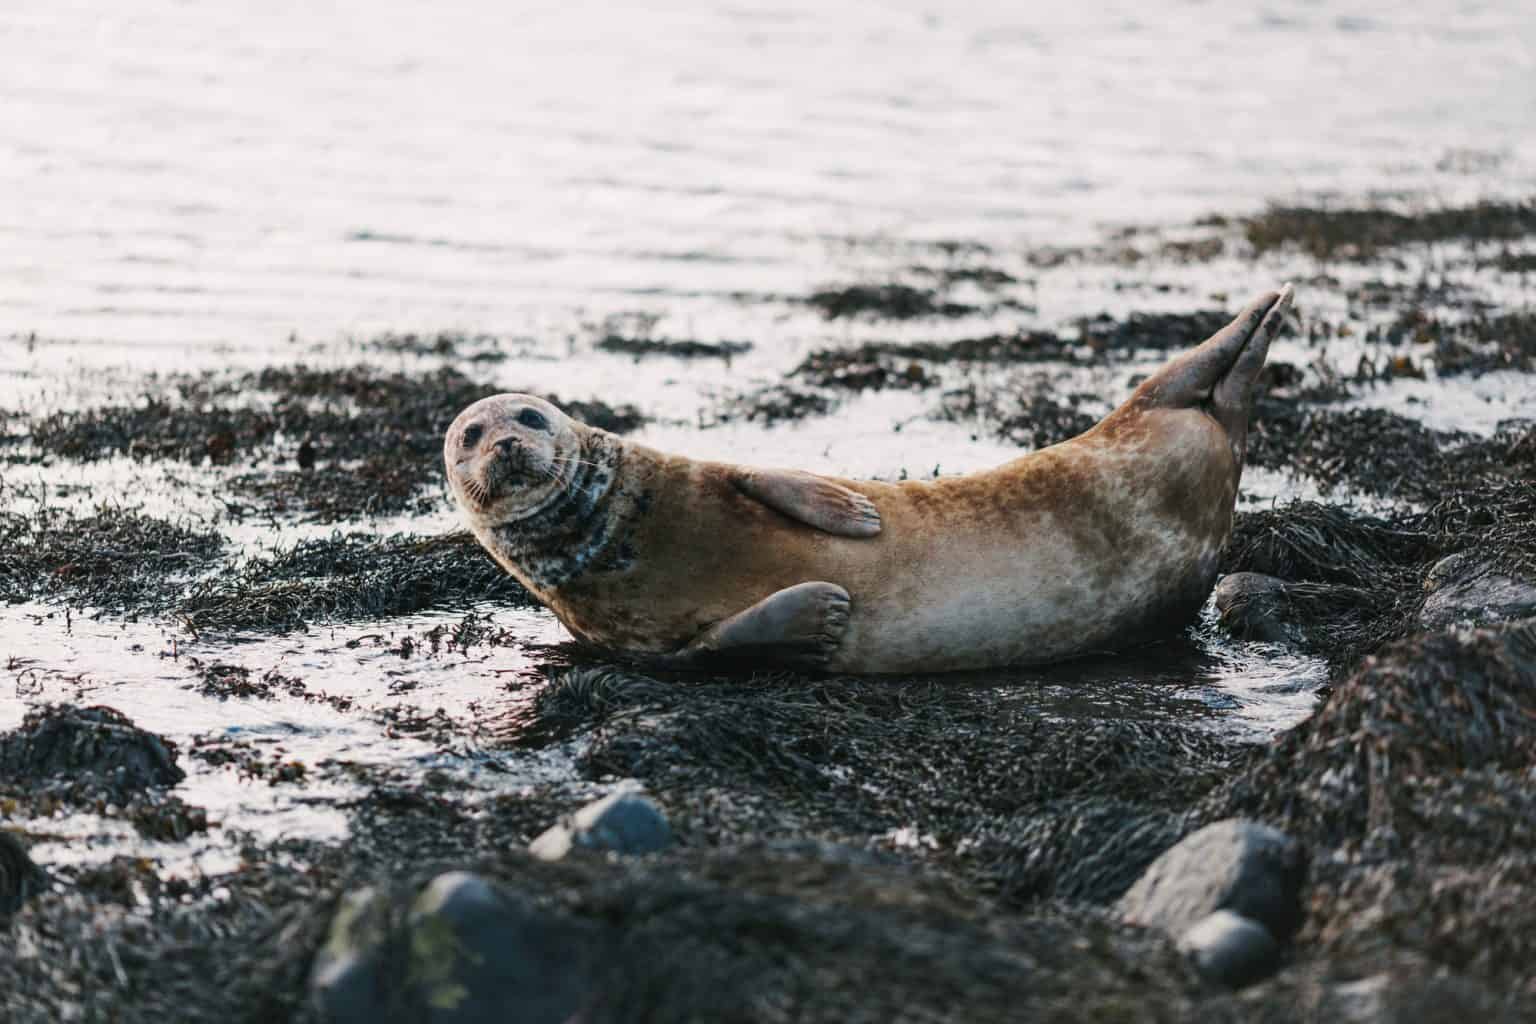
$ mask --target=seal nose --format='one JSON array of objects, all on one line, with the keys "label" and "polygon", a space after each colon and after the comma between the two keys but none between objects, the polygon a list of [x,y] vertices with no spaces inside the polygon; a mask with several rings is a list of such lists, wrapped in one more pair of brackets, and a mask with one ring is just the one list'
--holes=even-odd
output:
[{"label": "seal nose", "polygon": [[513,454],[517,447],[515,440],[510,437],[505,437],[494,442],[493,447],[499,451],[502,455],[509,456]]}]

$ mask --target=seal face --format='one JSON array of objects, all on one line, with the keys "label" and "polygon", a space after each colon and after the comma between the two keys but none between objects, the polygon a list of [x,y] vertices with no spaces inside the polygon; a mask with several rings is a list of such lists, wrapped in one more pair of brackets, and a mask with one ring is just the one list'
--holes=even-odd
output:
[{"label": "seal face", "polygon": [[1208,341],[1163,366],[1102,422],[1078,437],[976,474],[924,482],[855,481],[690,459],[657,451],[580,424],[537,396],[510,394],[486,398],[463,410],[446,434],[444,452],[450,486],[469,526],[492,555],[548,606],[578,638],[626,656],[681,666],[720,656],[852,672],[932,671],[1051,661],[1158,639],[1192,618],[1211,589],[1231,524],[1255,382],[1292,296],[1289,288],[1260,297]]},{"label": "seal face", "polygon": [[605,432],[584,428],[547,401],[528,395],[489,397],[466,408],[450,427],[444,447],[451,488],[473,532],[494,556],[538,595],[551,593],[584,574],[622,572],[633,562],[632,520],[644,511],[645,495],[629,491],[619,483],[626,450],[619,439]]}]

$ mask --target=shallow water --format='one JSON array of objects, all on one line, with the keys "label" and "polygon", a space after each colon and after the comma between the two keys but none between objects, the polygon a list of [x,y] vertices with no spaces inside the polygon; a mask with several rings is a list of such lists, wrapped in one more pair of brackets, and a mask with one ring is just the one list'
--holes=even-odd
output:
[{"label": "shallow water", "polygon": [[267,349],[287,336],[456,326],[534,336],[570,329],[580,312],[654,309],[705,335],[762,335],[752,301],[888,264],[898,243],[949,239],[1011,247],[1095,241],[1102,224],[1174,223],[1303,193],[1421,192],[1453,199],[1528,191],[1536,177],[1536,15],[1525,2],[1326,0],[1302,4],[1126,3],[1005,9],[993,4],[672,3],[639,7],[584,3],[211,3],[12,0],[0,23],[0,320],[19,332],[107,342],[112,356],[217,344]]},{"label": "shallow water", "polygon": [[[1130,267],[1105,262],[1031,263],[1031,251],[1104,243],[1125,226],[1176,232],[1204,213],[1250,213],[1269,201],[1332,194],[1363,201],[1384,192],[1446,202],[1527,194],[1536,184],[1536,12],[1523,3],[1087,4],[1054,14],[982,4],[672,4],[644,9],[585,4],[267,3],[15,1],[0,17],[0,410],[44,411],[138,398],[144,370],[229,370],[296,361],[425,369],[441,360],[364,350],[355,340],[383,330],[488,332],[511,358],[483,371],[504,387],[636,403],[655,418],[636,438],[684,453],[889,478],[965,472],[1017,455],[1015,447],[929,417],[933,396],[893,391],[850,397],[835,414],[772,428],[710,420],[723,397],[775,382],[811,350],[870,339],[932,340],[1067,324],[1088,314],[1230,308],[1249,292],[1319,268],[1295,257]],[[333,836],[346,826],[337,802],[360,786],[337,761],[408,776],[433,767],[487,791],[566,777],[573,751],[511,752],[473,742],[475,723],[527,701],[559,627],[546,612],[481,609],[528,643],[407,659],[390,642],[460,617],[429,614],[232,644],[194,639],[175,623],[121,622],[23,605],[0,610],[0,729],[44,699],[108,703],[184,746],[199,737],[236,738],[311,767],[306,787],[272,785],[183,757],[183,795],[224,827],[172,851],[125,836],[82,845],[99,822],[32,822],[44,859],[88,858],[132,848],[216,870],[233,856],[228,834]],[[1223,642],[1206,623],[1177,654],[1143,654],[982,681],[1051,713],[1194,718],[1243,737],[1265,737],[1308,713],[1321,664],[1265,647]],[[109,503],[215,524],[247,552],[331,528],[229,522],[216,492],[233,470],[114,460],[0,469],[0,502]],[[1001,293],[958,289],[978,314],[937,322],[824,321],[798,300],[820,285],[891,280],[971,260],[1019,278]],[[1462,381],[1396,381],[1354,401],[1486,435],[1500,419],[1536,413],[1525,379],[1496,374]],[[192,658],[292,672],[316,689],[357,700],[351,712],[297,699],[217,700],[193,692]],[[591,349],[606,328],[754,345],[732,361],[629,358]],[[1057,390],[1096,394],[1106,411],[1157,357],[1112,367],[1040,366]],[[396,729],[387,715],[395,705],[442,711],[471,739],[446,747]],[[1242,500],[1250,507],[1319,493],[1285,474],[1249,470]],[[369,529],[436,533],[453,523],[445,504],[433,515],[368,522]],[[1402,279],[1431,273],[1457,251],[1445,245],[1412,255]],[[1519,281],[1489,280],[1488,301],[1519,305]],[[1358,341],[1336,340],[1325,355],[1346,368],[1359,358]],[[1304,366],[1319,354],[1292,342],[1274,353]],[[1383,271],[1327,268],[1341,279]]]}]

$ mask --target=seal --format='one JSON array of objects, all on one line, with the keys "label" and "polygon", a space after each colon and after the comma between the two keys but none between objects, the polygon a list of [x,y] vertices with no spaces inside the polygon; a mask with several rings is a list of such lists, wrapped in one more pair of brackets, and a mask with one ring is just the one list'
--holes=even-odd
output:
[{"label": "seal", "polygon": [[444,439],[447,478],[470,528],[488,551],[556,614],[576,638],[631,658],[684,668],[724,657],[837,672],[890,673],[1041,663],[1129,647],[1165,637],[1192,618],[1211,590],[1232,521],[1255,382],[1293,295],[1288,287],[1260,296],[1218,333],[1155,372],[1118,408],[1080,436],[978,473],[923,482],[853,481],[792,470],[755,468],[670,455],[583,425],[536,396],[505,393],[478,401],[459,414]]}]

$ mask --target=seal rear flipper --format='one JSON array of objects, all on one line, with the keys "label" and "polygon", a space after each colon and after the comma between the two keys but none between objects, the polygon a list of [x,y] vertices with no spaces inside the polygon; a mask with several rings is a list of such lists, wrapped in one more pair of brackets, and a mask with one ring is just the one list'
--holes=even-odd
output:
[{"label": "seal rear flipper", "polygon": [[1249,304],[1234,320],[1202,344],[1167,364],[1139,387],[1131,401],[1141,408],[1184,408],[1209,403],[1212,414],[1230,433],[1244,432],[1251,406],[1253,388],[1266,357],[1270,341],[1278,333],[1294,293],[1288,284],[1278,292],[1266,292]]},{"label": "seal rear flipper", "polygon": [[688,667],[718,659],[759,658],[778,664],[811,669],[825,669],[840,646],[848,624],[851,601],[844,587],[825,581],[810,581],[780,590],[744,610],[710,626],[680,651],[653,659],[666,667]]},{"label": "seal rear flipper", "polygon": [[797,521],[834,535],[855,538],[866,538],[878,535],[881,530],[881,517],[873,502],[863,495],[833,481],[803,471],[742,468],[732,474],[732,483],[740,492]]}]

